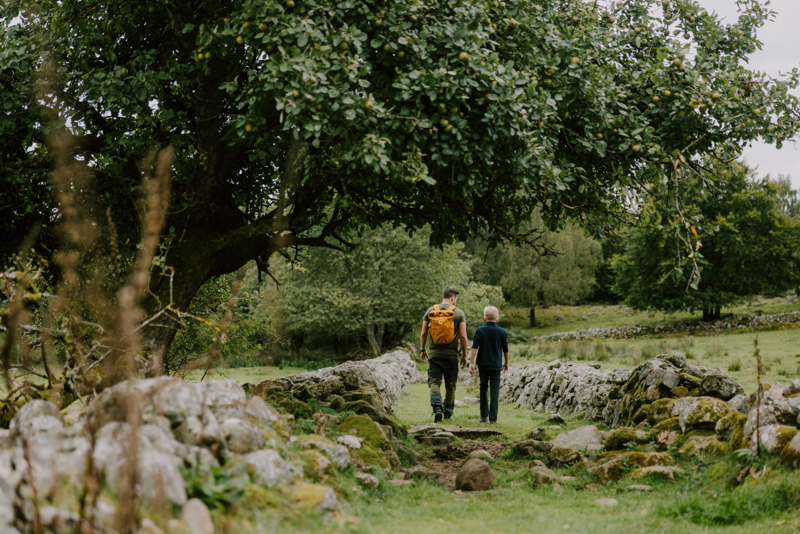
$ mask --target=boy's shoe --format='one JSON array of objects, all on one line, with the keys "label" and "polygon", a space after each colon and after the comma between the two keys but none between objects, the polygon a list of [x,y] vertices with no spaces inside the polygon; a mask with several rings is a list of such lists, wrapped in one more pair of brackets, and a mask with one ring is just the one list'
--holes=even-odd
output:
[{"label": "boy's shoe", "polygon": [[486,417],[482,417],[484,418],[480,418],[479,422],[482,423],[486,423],[488,422],[488,418]]}]

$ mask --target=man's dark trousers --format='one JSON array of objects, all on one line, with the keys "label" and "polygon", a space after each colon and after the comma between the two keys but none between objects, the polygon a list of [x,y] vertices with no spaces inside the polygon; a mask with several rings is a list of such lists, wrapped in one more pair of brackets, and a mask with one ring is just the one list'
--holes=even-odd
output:
[{"label": "man's dark trousers", "polygon": [[[442,358],[429,358],[428,380],[430,388],[430,401],[434,412],[443,411],[445,417],[449,418],[453,416],[455,404],[455,394],[459,372],[459,361],[456,359]],[[440,387],[444,377],[446,391],[446,395],[443,404]]]},{"label": "man's dark trousers", "polygon": [[[497,421],[498,415],[499,394],[501,370],[491,370],[479,369],[480,381],[480,412],[482,420],[488,416],[490,421]],[[491,397],[491,402],[487,397],[487,389],[490,389]]]}]

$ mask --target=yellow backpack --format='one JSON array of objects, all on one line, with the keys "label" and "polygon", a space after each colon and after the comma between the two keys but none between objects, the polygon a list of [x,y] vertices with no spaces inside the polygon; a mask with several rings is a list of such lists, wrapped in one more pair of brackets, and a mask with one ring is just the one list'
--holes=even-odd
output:
[{"label": "yellow backpack", "polygon": [[452,342],[455,338],[454,315],[455,306],[451,305],[448,309],[444,310],[438,305],[434,305],[434,310],[428,314],[429,322],[429,331],[434,343],[441,345],[446,345]]}]

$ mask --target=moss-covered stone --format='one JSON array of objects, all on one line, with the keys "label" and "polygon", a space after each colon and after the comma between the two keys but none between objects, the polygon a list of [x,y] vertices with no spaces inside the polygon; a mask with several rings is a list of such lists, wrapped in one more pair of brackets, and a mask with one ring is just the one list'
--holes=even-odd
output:
[{"label": "moss-covered stone", "polygon": [[794,437],[784,448],[781,454],[781,463],[790,467],[795,468],[800,467],[800,432],[794,436]]},{"label": "moss-covered stone", "polygon": [[716,432],[709,430],[698,429],[696,430],[691,430],[683,434],[675,440],[674,446],[680,449],[682,449],[687,442],[692,439],[701,438],[711,438],[716,439]]},{"label": "moss-covered stone", "polygon": [[668,419],[663,420],[657,424],[653,427],[653,431],[657,432],[666,431],[664,430],[671,431],[680,430],[679,417],[673,417]]},{"label": "moss-covered stone", "polygon": [[702,379],[694,376],[687,373],[680,373],[681,381],[685,387],[687,387],[690,391],[696,388],[699,388],[700,382],[701,384]]},{"label": "moss-covered stone", "polygon": [[299,455],[303,462],[303,469],[306,476],[312,478],[320,477],[329,471],[333,465],[331,461],[328,458],[318,451],[313,449],[308,449],[300,452]]},{"label": "moss-covered stone", "polygon": [[650,409],[648,413],[648,422],[652,425],[656,425],[662,421],[671,417],[672,406],[674,402],[674,399],[663,398],[654,402],[650,405]]},{"label": "moss-covered stone", "polygon": [[627,464],[642,467],[646,467],[656,465],[670,465],[674,462],[670,455],[664,453],[650,452],[629,451],[627,452],[619,452],[612,457],[622,461]]},{"label": "moss-covered stone", "polygon": [[702,452],[705,454],[713,456],[722,456],[730,452],[730,445],[728,442],[716,440],[707,445]]},{"label": "moss-covered stone", "polygon": [[726,402],[712,397],[685,397],[675,401],[673,405],[671,415],[674,417],[679,417],[680,426],[684,432],[692,428],[701,428],[706,429],[714,428],[717,422],[724,417],[730,412]]},{"label": "moss-covered stone", "polygon": [[[329,506],[326,502],[330,497],[331,488],[320,484],[311,484],[303,482],[298,482],[292,489],[292,496],[296,501],[298,507],[305,510],[319,509],[324,507]],[[335,493],[334,495],[334,504],[335,502]]]},{"label": "moss-covered stone", "polygon": [[339,425],[339,430],[344,433],[353,433],[364,440],[363,443],[381,450],[388,450],[392,446],[378,424],[368,417],[364,415],[355,415],[348,418]]},{"label": "moss-covered stone", "polygon": [[[784,425],[774,424],[761,427],[759,430],[760,441],[762,445],[769,454],[780,454],[783,450],[791,441],[798,432],[797,428]],[[751,441],[751,448],[755,446]]]},{"label": "moss-covered stone", "polygon": [[343,411],[343,407],[346,402],[344,398],[338,395],[330,395],[327,400],[328,400],[330,408],[337,411]]},{"label": "moss-covered stone", "polygon": [[672,446],[682,434],[678,417],[663,420],[655,426],[652,430],[655,436],[656,442],[662,446],[668,448]]},{"label": "moss-covered stone", "polygon": [[550,452],[548,456],[548,462],[551,467],[557,467],[574,464],[584,460],[583,454],[573,449],[558,447],[554,447]]},{"label": "moss-covered stone", "polygon": [[388,454],[384,451],[380,450],[368,445],[363,445],[360,449],[353,450],[351,453],[354,457],[360,460],[366,466],[373,465],[377,465],[383,468],[388,469],[392,466]]},{"label": "moss-covered stone", "polygon": [[632,442],[638,444],[640,437],[640,432],[633,428],[627,427],[623,427],[612,430],[604,442],[604,448],[609,451],[625,450],[626,444]]},{"label": "moss-covered stone", "polygon": [[283,505],[285,498],[276,490],[267,489],[263,486],[255,484],[250,484],[245,487],[244,496],[236,504],[236,508],[246,508],[254,510],[275,509]]},{"label": "moss-covered stone", "polygon": [[373,421],[370,417],[363,415],[356,415],[348,418],[339,425],[339,431],[346,433],[353,433],[358,437],[363,438],[362,447],[351,451],[351,454],[362,461],[365,465],[378,465],[385,468],[391,468],[391,461],[387,451],[392,450],[391,443],[384,434],[379,425]]},{"label": "moss-covered stone", "polygon": [[349,391],[342,393],[342,395],[347,401],[351,401],[366,400],[370,401],[378,397],[375,392],[366,390],[362,388],[357,389]]},{"label": "moss-covered stone", "polygon": [[651,404],[643,404],[637,409],[632,417],[632,421],[634,424],[638,424],[646,420],[648,416]]},{"label": "moss-covered stone", "polygon": [[730,449],[733,451],[749,448],[751,443],[751,436],[744,433],[744,424],[742,426],[735,428],[731,434],[730,441],[729,439]]},{"label": "moss-covered stone", "polygon": [[728,414],[717,422],[715,426],[717,437],[720,441],[724,441],[730,444],[733,435],[736,430],[739,429],[741,435],[747,420],[747,415],[741,413],[732,409]]},{"label": "moss-covered stone", "polygon": [[672,464],[673,460],[670,455],[661,453],[650,453],[631,451],[629,452],[611,452],[603,454],[601,461],[599,456],[592,472],[605,481],[614,480],[619,480],[624,473],[635,467],[663,466]]}]

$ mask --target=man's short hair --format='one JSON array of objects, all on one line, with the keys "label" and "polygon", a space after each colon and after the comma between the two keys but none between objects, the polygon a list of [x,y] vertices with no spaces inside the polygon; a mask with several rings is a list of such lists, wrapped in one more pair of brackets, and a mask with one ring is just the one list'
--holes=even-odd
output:
[{"label": "man's short hair", "polygon": [[458,295],[460,293],[459,292],[456,288],[451,286],[448,286],[444,288],[442,296],[443,300],[445,300]]},{"label": "man's short hair", "polygon": [[491,321],[495,321],[499,320],[499,312],[497,308],[493,306],[488,306],[484,308],[484,316],[487,320]]}]

